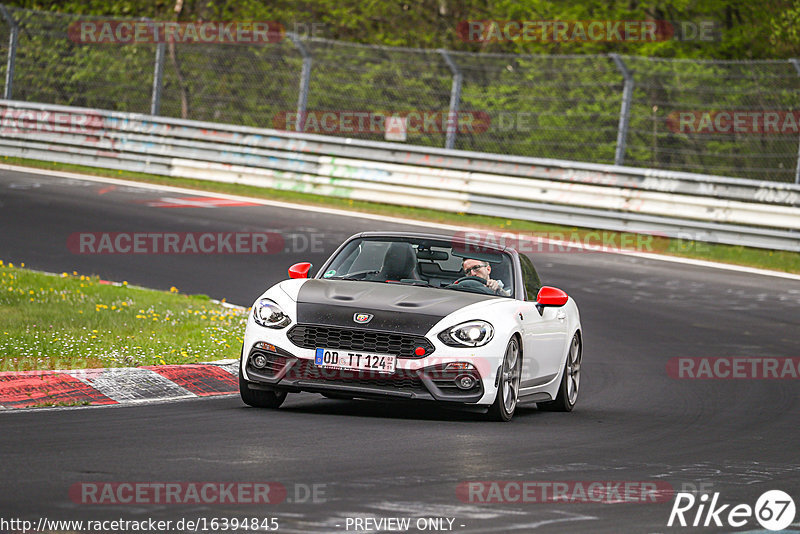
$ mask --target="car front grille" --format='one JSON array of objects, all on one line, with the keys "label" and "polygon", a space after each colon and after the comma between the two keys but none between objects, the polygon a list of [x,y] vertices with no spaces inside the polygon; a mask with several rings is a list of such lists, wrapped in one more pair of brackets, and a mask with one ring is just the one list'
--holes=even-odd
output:
[{"label": "car front grille", "polygon": [[[393,354],[401,358],[418,358],[427,356],[434,351],[434,347],[424,336],[378,331],[314,325],[298,324],[291,328],[287,334],[292,343],[299,347],[308,349],[325,348],[359,351],[382,354]],[[423,355],[416,355],[414,350],[420,346],[426,350]]]}]

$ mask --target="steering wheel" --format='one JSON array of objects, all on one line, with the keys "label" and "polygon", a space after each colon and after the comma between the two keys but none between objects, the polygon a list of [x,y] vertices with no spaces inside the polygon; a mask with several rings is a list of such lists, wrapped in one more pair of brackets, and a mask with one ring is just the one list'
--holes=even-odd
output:
[{"label": "steering wheel", "polygon": [[488,281],[488,280],[478,276],[464,276],[454,281],[453,284],[459,284],[460,282],[470,280],[477,281],[483,284],[483,285],[487,285]]}]

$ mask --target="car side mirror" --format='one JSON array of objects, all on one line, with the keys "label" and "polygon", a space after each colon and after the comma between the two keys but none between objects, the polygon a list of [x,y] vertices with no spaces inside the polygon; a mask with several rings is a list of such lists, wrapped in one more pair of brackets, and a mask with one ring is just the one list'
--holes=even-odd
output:
[{"label": "car side mirror", "polygon": [[563,306],[567,303],[569,296],[562,290],[554,287],[546,286],[542,286],[537,295],[536,301],[536,306],[540,313],[543,313],[543,307],[559,307]]},{"label": "car side mirror", "polygon": [[308,278],[308,273],[312,266],[312,264],[308,262],[301,262],[293,265],[288,269],[288,274],[291,279]]}]

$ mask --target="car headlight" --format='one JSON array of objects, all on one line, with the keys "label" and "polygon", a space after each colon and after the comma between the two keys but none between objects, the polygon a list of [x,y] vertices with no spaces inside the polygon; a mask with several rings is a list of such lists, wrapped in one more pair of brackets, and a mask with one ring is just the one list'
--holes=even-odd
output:
[{"label": "car headlight", "polygon": [[478,347],[486,344],[493,338],[493,328],[491,324],[485,321],[479,320],[473,320],[452,327],[440,333],[438,337],[445,344],[451,346],[461,347],[465,346],[470,347]]},{"label": "car headlight", "polygon": [[289,317],[280,307],[280,306],[270,299],[262,298],[256,304],[253,308],[253,314],[255,322],[262,326],[272,328],[285,328],[291,321]]}]

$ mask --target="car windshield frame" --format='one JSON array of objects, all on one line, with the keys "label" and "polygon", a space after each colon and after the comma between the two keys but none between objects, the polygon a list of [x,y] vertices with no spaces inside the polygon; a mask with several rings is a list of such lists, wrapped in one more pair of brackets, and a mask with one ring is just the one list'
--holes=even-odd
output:
[{"label": "car windshield frame", "polygon": [[[482,252],[458,251],[459,242],[446,236],[373,234],[369,235],[356,234],[341,244],[330,256],[315,275],[314,279],[329,280],[351,280],[401,284],[407,286],[423,287],[451,291],[458,291],[504,298],[519,299],[521,280],[519,270],[518,260],[513,250],[501,248],[482,247]],[[414,284],[410,279],[396,280],[381,280],[331,275],[331,266],[356,243],[371,242],[399,242],[418,246],[423,243],[429,248],[442,248],[449,249],[449,257],[446,261],[451,261],[455,257],[480,258],[498,256],[501,261],[489,261],[489,265],[503,264],[503,269],[508,269],[508,275],[503,277],[506,290],[511,285],[510,295],[500,295],[476,288],[471,291],[469,285],[456,288],[433,284],[424,279]],[[453,281],[466,275],[459,265],[459,271],[442,271],[449,274],[449,278],[457,274]],[[472,284],[481,284],[477,280]],[[431,262],[436,260],[424,258]]]}]

